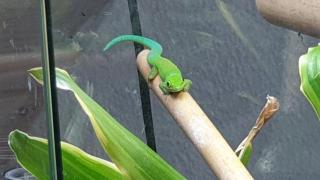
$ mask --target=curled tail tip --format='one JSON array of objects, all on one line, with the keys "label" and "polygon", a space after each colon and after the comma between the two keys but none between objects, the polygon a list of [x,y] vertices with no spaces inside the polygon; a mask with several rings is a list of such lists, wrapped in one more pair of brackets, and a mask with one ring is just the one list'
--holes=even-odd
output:
[{"label": "curled tail tip", "polygon": [[103,52],[107,51],[110,47],[110,45],[108,43],[102,50]]}]

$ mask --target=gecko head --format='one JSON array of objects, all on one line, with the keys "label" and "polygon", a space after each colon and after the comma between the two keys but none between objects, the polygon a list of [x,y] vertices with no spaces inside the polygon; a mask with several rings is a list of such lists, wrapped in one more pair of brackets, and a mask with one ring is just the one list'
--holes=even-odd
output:
[{"label": "gecko head", "polygon": [[172,75],[166,78],[165,84],[166,88],[169,92],[178,92],[182,90],[183,90],[184,86],[184,83],[182,78],[181,75],[177,74],[173,75]]}]

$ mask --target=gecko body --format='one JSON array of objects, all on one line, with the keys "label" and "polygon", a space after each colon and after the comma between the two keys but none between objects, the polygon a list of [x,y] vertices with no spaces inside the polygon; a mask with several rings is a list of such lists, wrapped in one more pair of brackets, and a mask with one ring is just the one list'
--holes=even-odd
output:
[{"label": "gecko body", "polygon": [[131,35],[124,35],[117,37],[112,40],[107,44],[103,50],[105,51],[109,49],[115,45],[121,42],[132,41],[141,44],[150,49],[150,53],[148,55],[147,60],[148,64],[152,66],[150,73],[148,75],[148,80],[152,80],[159,74],[162,81],[159,86],[162,92],[166,94],[183,91],[188,91],[192,84],[192,81],[188,79],[183,79],[181,72],[177,66],[170,60],[161,56],[162,52],[162,48],[160,44],[153,40],[141,36]]}]

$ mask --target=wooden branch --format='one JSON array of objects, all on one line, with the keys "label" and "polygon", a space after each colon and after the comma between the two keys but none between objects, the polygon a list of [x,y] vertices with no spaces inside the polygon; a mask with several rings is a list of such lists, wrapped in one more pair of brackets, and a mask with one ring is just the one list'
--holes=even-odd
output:
[{"label": "wooden branch", "polygon": [[319,38],[320,38],[320,13],[319,15],[320,10],[319,1],[317,0],[256,0],[256,4],[258,9],[265,19],[271,23],[277,25],[285,27],[306,34]]},{"label": "wooden branch", "polygon": [[[163,94],[159,87],[161,81],[158,75],[155,79],[150,82],[150,87],[170,113],[183,130],[187,136],[192,142],[205,160],[211,169],[219,179],[228,180],[253,179],[252,177],[245,167],[225,140],[209,119],[196,102],[188,92],[183,92],[167,96]],[[145,50],[138,54],[137,61],[138,68],[146,81],[148,74],[151,71],[146,59],[150,50]]]}]

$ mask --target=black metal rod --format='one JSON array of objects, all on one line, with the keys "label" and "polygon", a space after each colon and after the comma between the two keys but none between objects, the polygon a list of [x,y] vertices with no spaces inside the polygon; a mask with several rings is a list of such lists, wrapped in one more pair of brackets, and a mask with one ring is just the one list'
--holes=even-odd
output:
[{"label": "black metal rod", "polygon": [[60,140],[59,117],[58,109],[58,105],[56,85],[55,67],[54,58],[54,48],[52,32],[52,26],[51,15],[50,0],[40,0],[41,16],[42,38],[42,62],[43,72],[44,88],[45,104],[47,124],[49,153],[50,175],[51,180],[63,180],[62,169],[61,149]]},{"label": "black metal rod", "polygon": [[[139,76],[140,98],[141,98],[142,108],[143,117],[145,128],[146,137],[147,143],[148,146],[155,151],[156,151],[156,144],[154,132],[152,113],[151,106],[149,90],[148,85],[144,80],[144,79],[140,73],[138,72]],[[132,33],[136,35],[142,35],[140,22],[137,4],[137,0],[128,0],[129,11],[130,13],[130,17],[132,28]],[[134,44],[135,50],[136,56],[137,56],[139,52],[143,50],[143,46],[139,44],[135,43]]]}]

